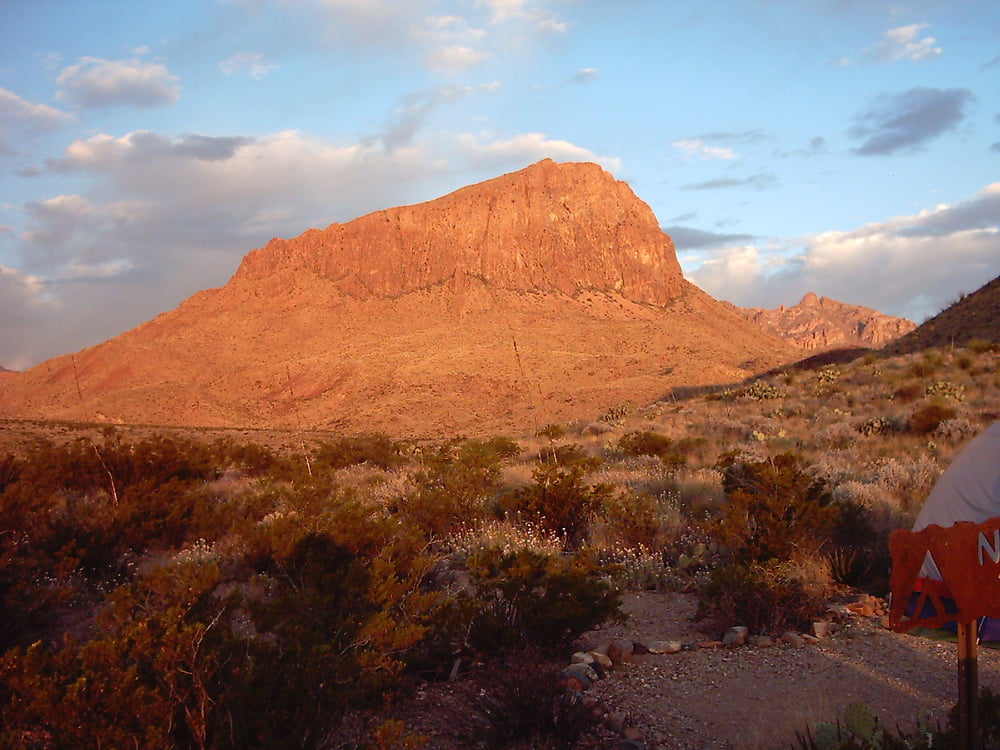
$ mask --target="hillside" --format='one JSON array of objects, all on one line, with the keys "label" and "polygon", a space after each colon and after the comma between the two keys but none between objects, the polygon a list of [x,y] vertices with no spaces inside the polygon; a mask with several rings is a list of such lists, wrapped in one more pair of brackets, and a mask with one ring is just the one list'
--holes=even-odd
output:
[{"label": "hillside", "polygon": [[808,350],[824,350],[853,347],[879,348],[891,341],[913,330],[916,326],[912,321],[883,314],[870,308],[848,304],[812,293],[806,293],[798,304],[789,307],[781,306],[773,309],[733,307],[739,314],[796,347]]},{"label": "hillside", "polygon": [[883,352],[887,355],[905,354],[934,347],[947,347],[962,346],[973,340],[1000,344],[1000,275],[973,293],[964,295],[937,315],[923,323],[913,331],[887,346]]},{"label": "hillside", "polygon": [[683,279],[670,238],[661,231],[652,210],[624,184],[593,164],[557,164],[546,159],[523,170],[469,187],[427,203],[381,211],[288,240],[275,240],[248,254],[228,285],[196,294],[175,309],[98,346],[45,362],[11,379],[0,401],[0,416],[190,426],[307,427],[355,432],[378,430],[412,436],[530,430],[550,422],[586,418],[621,403],[646,404],[678,385],[736,382],[794,358],[795,350],[738,316]]}]

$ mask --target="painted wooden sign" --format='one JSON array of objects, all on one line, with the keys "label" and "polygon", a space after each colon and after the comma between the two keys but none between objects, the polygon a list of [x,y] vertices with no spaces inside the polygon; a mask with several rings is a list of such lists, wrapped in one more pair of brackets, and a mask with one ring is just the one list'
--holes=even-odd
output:
[{"label": "painted wooden sign", "polygon": [[[1000,618],[1000,518],[994,518],[982,523],[960,522],[948,527],[930,526],[917,532],[898,530],[891,535],[889,545],[892,562],[890,586],[893,595],[889,618],[890,629],[903,632],[916,627],[938,628],[948,622],[966,624],[984,616]],[[921,579],[921,568],[929,555],[944,582]],[[914,593],[918,595],[916,602],[910,602]]]}]

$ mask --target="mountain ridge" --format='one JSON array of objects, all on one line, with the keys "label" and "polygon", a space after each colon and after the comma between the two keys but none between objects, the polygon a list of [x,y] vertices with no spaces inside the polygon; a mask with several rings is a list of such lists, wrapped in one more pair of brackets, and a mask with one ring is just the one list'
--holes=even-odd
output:
[{"label": "mountain ridge", "polygon": [[789,307],[781,305],[772,309],[732,306],[740,315],[801,349],[820,351],[838,348],[853,347],[879,348],[916,328],[916,324],[906,319],[886,315],[871,308],[846,303],[808,291],[797,304]]}]

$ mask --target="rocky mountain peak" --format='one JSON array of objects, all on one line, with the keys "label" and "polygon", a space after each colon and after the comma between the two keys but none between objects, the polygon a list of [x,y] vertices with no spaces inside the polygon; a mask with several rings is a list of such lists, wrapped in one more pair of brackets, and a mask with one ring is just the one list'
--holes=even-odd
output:
[{"label": "rocky mountain peak", "polygon": [[681,294],[682,276],[671,239],[662,232],[650,207],[636,196],[629,186],[592,163],[557,163],[547,159],[519,171],[475,184],[425,203],[382,210],[322,230],[312,229],[291,240],[276,239],[247,255],[232,281],[237,284],[304,270],[334,283],[341,293],[357,299],[394,298],[413,291],[447,285],[461,292],[472,277],[494,287],[520,292],[558,292],[573,296],[583,291],[615,292],[633,302],[663,305]]},{"label": "rocky mountain peak", "polygon": [[915,325],[912,321],[883,314],[867,307],[852,305],[808,292],[802,298],[798,304],[790,307],[779,306],[774,309],[752,308],[735,308],[740,314],[775,335],[800,348],[810,350],[823,350],[845,347],[858,347],[879,348],[914,329]]}]

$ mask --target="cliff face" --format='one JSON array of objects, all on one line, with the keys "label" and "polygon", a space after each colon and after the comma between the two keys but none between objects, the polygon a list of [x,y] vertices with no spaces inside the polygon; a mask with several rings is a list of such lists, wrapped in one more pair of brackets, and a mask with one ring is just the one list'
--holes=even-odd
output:
[{"label": "cliff face", "polygon": [[633,302],[663,305],[680,295],[682,275],[670,238],[662,232],[651,209],[634,195],[631,189],[594,164],[557,164],[548,159],[517,172],[467,187],[427,203],[383,210],[321,230],[310,230],[292,240],[274,240],[247,255],[232,281],[257,283],[281,271],[306,271],[332,282],[339,291],[356,299],[391,298],[446,283],[461,293],[471,277],[509,291],[557,292],[572,295],[584,290],[614,292]]},{"label": "cliff face", "polygon": [[880,348],[887,343],[913,330],[917,326],[911,321],[886,315],[869,308],[848,304],[808,292],[797,305],[773,309],[751,308],[734,308],[744,317],[795,346],[807,350],[820,350],[850,347]]}]

